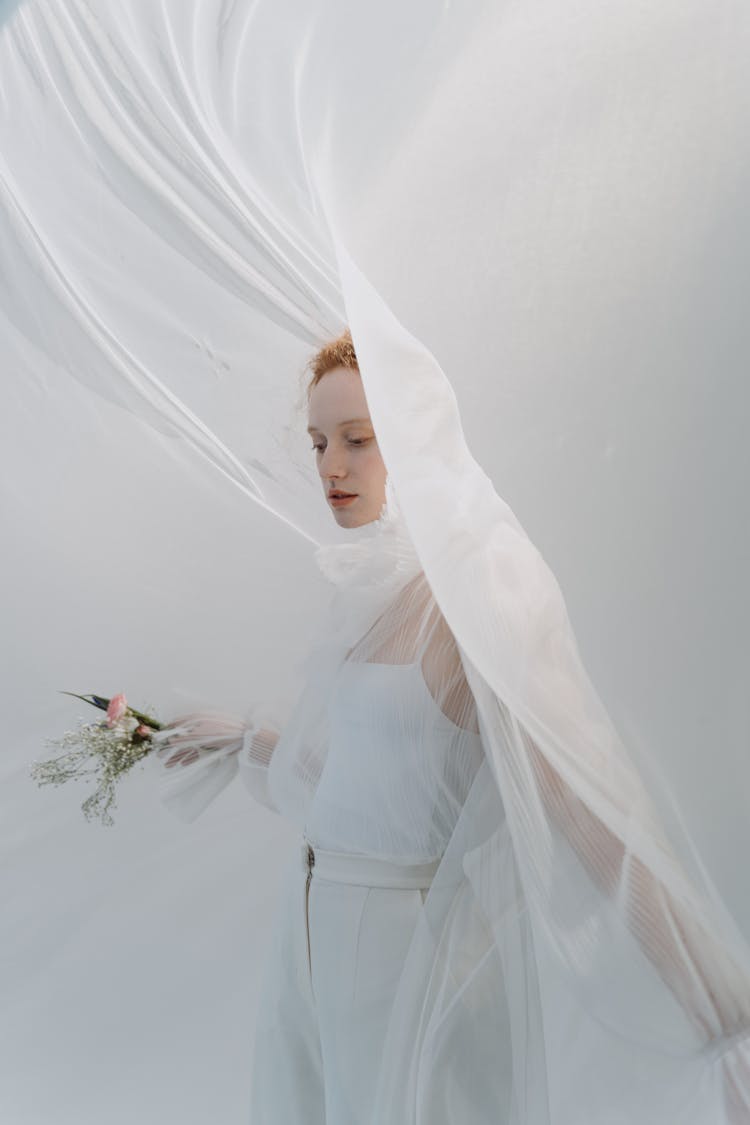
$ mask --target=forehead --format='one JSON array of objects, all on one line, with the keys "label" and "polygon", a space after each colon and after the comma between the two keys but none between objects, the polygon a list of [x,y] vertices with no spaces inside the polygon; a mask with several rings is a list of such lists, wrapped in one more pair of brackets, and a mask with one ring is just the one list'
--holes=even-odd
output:
[{"label": "forehead", "polygon": [[361,377],[358,371],[344,368],[335,368],[324,375],[311,391],[308,406],[308,431],[329,431],[357,422],[371,425],[370,417]]}]

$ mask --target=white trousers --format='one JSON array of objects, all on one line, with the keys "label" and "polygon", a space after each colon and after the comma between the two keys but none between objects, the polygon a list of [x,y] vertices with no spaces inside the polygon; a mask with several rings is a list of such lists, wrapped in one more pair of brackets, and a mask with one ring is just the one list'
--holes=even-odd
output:
[{"label": "white trousers", "polygon": [[288,870],[260,1004],[251,1078],[251,1125],[370,1125],[381,1050],[394,995],[418,915],[438,862],[407,866],[372,857],[314,849],[314,863],[310,872],[309,845],[303,840],[298,861]]}]

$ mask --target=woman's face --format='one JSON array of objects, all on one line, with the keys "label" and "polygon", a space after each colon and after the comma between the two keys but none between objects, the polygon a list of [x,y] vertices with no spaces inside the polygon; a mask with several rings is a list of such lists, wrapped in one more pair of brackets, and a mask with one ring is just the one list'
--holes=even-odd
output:
[{"label": "woman's face", "polygon": [[[379,517],[385,498],[386,469],[379,450],[370,418],[360,373],[355,370],[337,366],[326,373],[310,392],[308,410],[308,427],[326,500],[338,524],[343,527],[352,528],[371,522]],[[330,494],[334,491],[352,494],[353,498],[337,505]]]}]

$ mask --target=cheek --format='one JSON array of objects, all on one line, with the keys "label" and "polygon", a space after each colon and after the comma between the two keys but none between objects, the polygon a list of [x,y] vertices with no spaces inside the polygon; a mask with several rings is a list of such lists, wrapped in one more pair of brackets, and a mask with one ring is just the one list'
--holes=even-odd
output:
[{"label": "cheek", "polygon": [[362,464],[364,470],[369,477],[385,477],[385,466],[378,448],[373,446],[368,449],[363,458]]}]

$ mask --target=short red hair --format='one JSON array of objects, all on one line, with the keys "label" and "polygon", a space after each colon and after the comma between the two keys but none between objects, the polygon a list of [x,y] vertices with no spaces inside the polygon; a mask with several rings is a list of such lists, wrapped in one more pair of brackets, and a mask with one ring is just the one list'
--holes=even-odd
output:
[{"label": "short red hair", "polygon": [[342,334],[326,343],[313,355],[306,365],[306,370],[311,371],[312,377],[307,388],[308,399],[312,390],[323,377],[327,373],[334,368],[341,367],[359,371],[357,359],[350,330],[347,328]]}]

